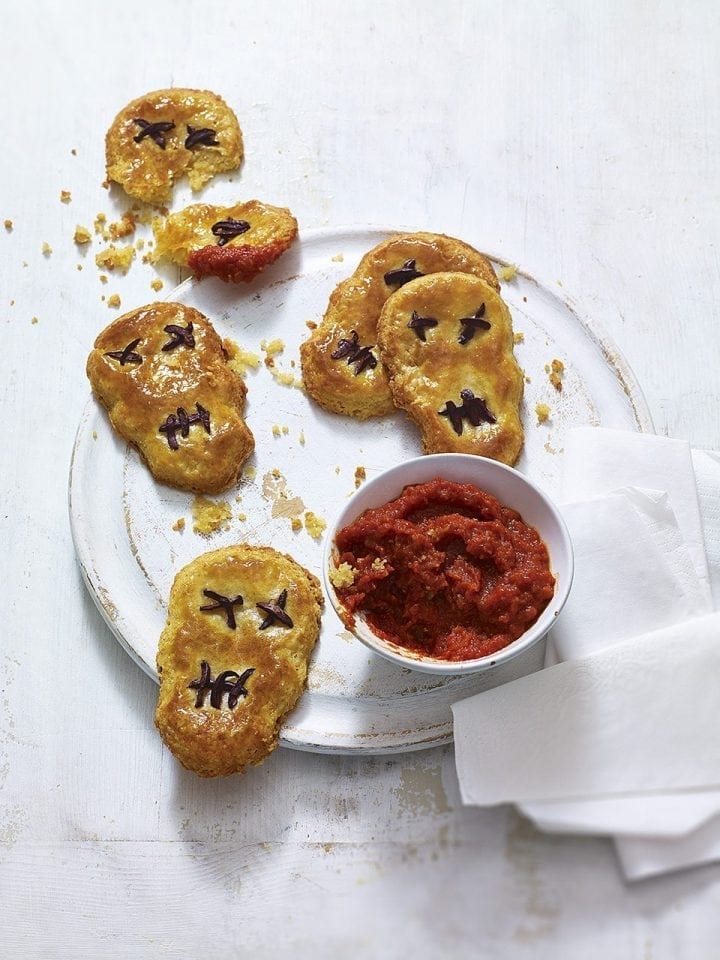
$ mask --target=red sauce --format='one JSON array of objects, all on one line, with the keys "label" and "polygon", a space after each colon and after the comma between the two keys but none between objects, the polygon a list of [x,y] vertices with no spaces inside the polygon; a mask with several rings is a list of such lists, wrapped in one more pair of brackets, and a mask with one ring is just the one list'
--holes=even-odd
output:
[{"label": "red sauce", "polygon": [[336,537],[340,563],[348,563],[357,572],[351,585],[337,587],[337,594],[350,616],[361,612],[369,627],[379,636],[409,650],[447,660],[458,661],[491,655],[519,637],[536,621],[552,597],[555,584],[546,547],[536,530],[525,523],[519,514],[475,486],[438,479],[405,488],[399,497],[382,506],[365,511],[357,520],[340,530]]}]

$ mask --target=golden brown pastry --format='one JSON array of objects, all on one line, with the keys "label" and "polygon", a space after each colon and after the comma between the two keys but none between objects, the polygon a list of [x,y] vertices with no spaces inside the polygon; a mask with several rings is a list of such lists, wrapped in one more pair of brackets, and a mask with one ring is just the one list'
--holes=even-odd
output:
[{"label": "golden brown pastry", "polygon": [[156,302],[120,316],[99,335],[87,363],[87,372],[95,395],[107,409],[112,426],[125,439],[136,446],[154,477],[162,482],[199,493],[216,493],[235,483],[242,466],[254,449],[254,438],[242,417],[246,392],[244,381],[230,368],[224,344],[208,319],[195,309],[173,302]]},{"label": "golden brown pastry", "polygon": [[179,88],[154,91],[132,101],[116,117],[106,135],[106,170],[108,179],[118,183],[130,196],[154,204],[161,204],[170,200],[175,181],[183,175],[187,176],[193,190],[200,190],[216,173],[238,169],[243,157],[243,143],[241,131],[235,114],[219,96],[209,91]]},{"label": "golden brown pastry", "polygon": [[157,660],[160,688],[155,722],[166,745],[184,766],[205,777],[230,775],[262,761],[276,747],[281,721],[295,705],[305,687],[308,662],[319,633],[322,595],[318,579],[289,557],[268,547],[237,545],[206,553],[185,566],[176,576],[170,595],[167,624],[160,638]]},{"label": "golden brown pastry", "polygon": [[420,232],[394,236],[378,245],[366,254],[351,277],[340,283],[332,293],[324,318],[300,350],[304,385],[308,393],[326,410],[363,419],[392,412],[394,408],[385,370],[377,350],[377,320],[385,301],[411,279],[440,271],[454,270],[470,273],[480,277],[497,290],[499,285],[491,263],[486,257],[464,242],[444,235]]},{"label": "golden brown pastry", "polygon": [[226,207],[220,207],[207,204],[194,204],[162,220],[158,218],[153,224],[155,239],[155,260],[168,259],[182,266],[189,267],[196,277],[215,276],[227,282],[250,281],[285,252],[295,240],[298,230],[297,222],[288,209],[271,206],[255,200]]},{"label": "golden brown pastry", "polygon": [[378,322],[378,342],[395,404],[406,411],[420,428],[425,453],[454,452],[477,454],[512,465],[517,460],[524,440],[519,411],[525,377],[514,358],[512,321],[509,310],[494,288],[484,280],[466,273],[442,272],[411,281],[386,301]]}]

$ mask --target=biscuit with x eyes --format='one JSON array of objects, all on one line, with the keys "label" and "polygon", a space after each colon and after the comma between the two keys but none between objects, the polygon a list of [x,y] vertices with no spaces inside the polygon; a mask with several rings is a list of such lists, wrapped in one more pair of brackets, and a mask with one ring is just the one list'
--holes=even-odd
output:
[{"label": "biscuit with x eyes", "polygon": [[486,257],[464,242],[444,235],[420,232],[396,235],[376,246],[363,257],[352,276],[339,284],[332,293],[324,318],[300,349],[304,384],[308,393],[326,410],[362,419],[391,413],[394,409],[385,369],[377,347],[377,321],[385,301],[412,279],[440,271],[462,271],[478,276],[497,290],[499,285],[491,263]]},{"label": "biscuit with x eyes", "polygon": [[253,200],[227,207],[220,207],[207,204],[194,204],[162,220],[158,219],[152,224],[155,237],[155,260],[168,259],[191,270],[196,277],[215,276],[227,282],[250,281],[285,252],[295,240],[298,230],[297,222],[289,210]]},{"label": "biscuit with x eyes", "polygon": [[323,599],[318,579],[289,557],[268,547],[236,545],[209,552],[193,560],[176,575],[170,594],[167,623],[160,639],[157,659],[160,687],[155,722],[165,743],[182,765],[203,777],[226,776],[263,761],[276,747],[281,723],[303,693],[310,656],[318,637]]},{"label": "biscuit with x eyes", "polygon": [[199,190],[217,173],[238,169],[243,159],[243,140],[237,117],[221,97],[207,90],[178,88],[157,90],[132,101],[117,114],[106,135],[106,170],[108,180],[116,182],[132,197],[157,205],[170,200],[175,182],[185,174],[194,192]]},{"label": "biscuit with x eyes", "polygon": [[389,375],[389,383],[395,405],[405,410],[420,428],[425,453],[458,452],[484,456],[513,465],[521,452],[524,436],[519,412],[525,378],[514,356],[512,322],[508,308],[494,288],[483,279],[463,273],[443,272],[413,280],[388,299],[378,320],[378,341],[382,358]]},{"label": "biscuit with x eyes", "polygon": [[156,302],[120,316],[97,337],[86,367],[94,394],[107,410],[111,424],[118,434],[137,448],[156,480],[198,493],[217,493],[233,484],[254,448],[254,437],[243,419],[246,391],[244,380],[229,367],[227,348],[208,319],[199,311],[175,302]]}]

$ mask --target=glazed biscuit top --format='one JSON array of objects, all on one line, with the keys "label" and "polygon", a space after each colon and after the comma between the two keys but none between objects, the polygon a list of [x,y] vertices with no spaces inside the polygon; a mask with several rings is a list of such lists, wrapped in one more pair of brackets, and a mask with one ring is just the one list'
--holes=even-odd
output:
[{"label": "glazed biscuit top", "polygon": [[94,393],[107,409],[112,425],[122,437],[136,445],[156,479],[197,492],[217,492],[233,482],[254,445],[252,435],[241,417],[247,388],[242,380],[229,366],[223,342],[208,319],[198,311],[177,303],[156,302],[119,317],[98,336],[86,367]]},{"label": "glazed biscuit top", "polygon": [[304,690],[309,658],[318,636],[323,593],[316,578],[288,556],[269,548],[242,544],[213,551],[196,558],[177,574],[171,591],[167,625],[161,637],[157,657],[161,685],[155,721],[170,749],[184,765],[204,776],[228,775],[260,761],[276,746],[279,724]]},{"label": "glazed biscuit top", "polygon": [[238,168],[243,156],[242,134],[235,114],[220,97],[209,91],[179,88],[154,91],[132,101],[117,115],[106,135],[106,170],[108,179],[119,183],[130,196],[150,203],[161,204],[170,200],[175,181],[185,173],[193,190],[199,190],[217,173]]},{"label": "glazed biscuit top", "polygon": [[514,357],[512,321],[507,306],[493,287],[482,279],[463,273],[442,272],[411,281],[386,302],[378,323],[378,339],[396,405],[406,410],[420,427],[426,452],[465,452],[483,455],[512,464],[517,459],[524,438],[518,410],[523,393],[524,377]]},{"label": "glazed biscuit top", "polygon": [[440,271],[463,271],[482,278],[496,290],[500,287],[489,259],[464,242],[441,234],[418,232],[397,235],[379,244],[364,256],[352,276],[339,284],[332,294],[324,318],[302,349],[303,372],[309,391],[319,403],[329,409],[362,417],[390,413],[393,408],[386,375],[377,350],[377,320],[385,302],[412,279]]},{"label": "glazed biscuit top", "polygon": [[215,275],[225,280],[237,281],[251,279],[288,249],[296,238],[298,230],[297,221],[288,209],[252,200],[224,207],[207,204],[193,204],[163,219],[157,218],[153,223],[155,242],[155,260],[169,259],[183,266],[190,266],[196,276]]}]

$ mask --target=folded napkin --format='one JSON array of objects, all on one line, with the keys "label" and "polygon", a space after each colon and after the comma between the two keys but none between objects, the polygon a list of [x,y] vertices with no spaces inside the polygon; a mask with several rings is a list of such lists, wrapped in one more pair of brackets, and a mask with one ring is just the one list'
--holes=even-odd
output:
[{"label": "folded napkin", "polygon": [[[692,711],[695,685],[714,657],[713,636],[720,642],[720,623],[707,615],[720,595],[720,457],[668,438],[583,427],[567,434],[564,461],[565,514],[576,551],[576,574],[571,597],[548,642],[548,664],[571,660],[528,679],[542,691],[564,691],[560,716],[567,721],[567,711],[580,705],[597,725],[586,729],[573,713],[573,735],[588,734],[580,756],[574,739],[566,755],[561,779],[558,766],[546,767],[543,778],[532,780],[526,759],[518,766],[523,775],[504,798],[513,802],[543,830],[616,836],[619,858],[627,877],[634,878],[697,861],[696,831],[707,831],[716,820],[720,850],[720,786],[713,763],[713,728],[709,716]],[[672,694],[685,702],[686,761],[695,769],[680,771],[681,754],[670,758],[641,716],[657,716],[665,684],[672,688],[671,666],[679,644],[690,657],[688,679]],[[467,739],[476,735],[480,697],[455,707],[456,745],[461,789],[470,802],[498,802],[500,783],[487,781],[484,794],[475,792],[471,772],[475,761],[484,779],[488,774],[485,755]],[[522,747],[542,764],[551,758],[554,732],[539,726],[544,737],[528,739],[527,727],[510,724]],[[510,691],[514,709],[524,718],[536,693],[527,701]],[[644,653],[644,667],[633,685],[629,673],[638,651]],[[689,748],[692,730],[707,742],[708,752]],[[628,730],[636,754],[628,755]],[[560,708],[547,703],[550,718]]]}]

